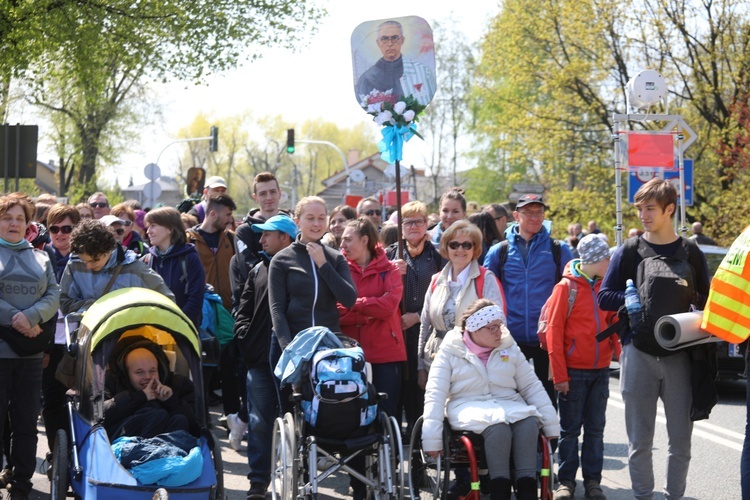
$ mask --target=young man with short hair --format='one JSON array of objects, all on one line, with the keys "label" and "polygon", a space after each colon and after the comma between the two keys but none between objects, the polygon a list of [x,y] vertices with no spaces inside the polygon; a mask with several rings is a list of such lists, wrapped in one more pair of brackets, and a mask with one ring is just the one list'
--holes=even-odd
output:
[{"label": "young man with short hair", "polygon": [[202,223],[207,213],[207,208],[208,200],[215,195],[226,194],[227,190],[227,184],[224,178],[219,176],[211,176],[206,181],[204,185],[203,196],[203,200],[188,211],[188,214],[195,216],[198,219],[199,223]]},{"label": "young man with short hair", "polygon": [[[633,343],[633,332],[620,338],[623,345],[620,361],[620,388],[625,406],[625,419],[628,438],[630,477],[635,498],[653,498],[654,484],[652,453],[658,399],[663,400],[669,444],[668,448],[665,492],[666,498],[682,498],[686,488],[686,481],[691,454],[691,437],[692,431],[691,408],[693,401],[691,389],[691,361],[686,350],[655,353],[654,348],[648,348],[647,343],[655,344],[653,331],[645,332],[638,329],[639,347]],[[625,303],[626,279],[632,279],[636,285],[639,265],[644,260],[642,253],[675,257],[690,262],[694,278],[697,307],[702,308],[709,290],[709,279],[705,256],[688,240],[677,235],[674,230],[672,221],[677,207],[677,191],[669,181],[656,178],[643,185],[635,194],[634,203],[645,232],[627,241],[615,251],[598,295],[599,306],[604,310],[616,311]],[[659,300],[669,301],[671,297],[664,297]]]}]

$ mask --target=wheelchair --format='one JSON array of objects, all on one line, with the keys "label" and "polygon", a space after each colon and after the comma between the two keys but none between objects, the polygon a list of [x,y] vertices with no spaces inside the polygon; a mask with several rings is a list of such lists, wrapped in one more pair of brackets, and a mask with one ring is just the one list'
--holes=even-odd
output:
[{"label": "wheelchair", "polygon": [[[345,439],[330,439],[323,436],[310,434],[300,404],[303,394],[296,393],[291,397],[294,401],[294,410],[275,420],[272,441],[272,466],[271,488],[273,500],[300,500],[317,498],[319,483],[338,471],[346,472],[360,480],[367,487],[367,499],[402,499],[405,491],[405,480],[400,429],[396,419],[381,412],[373,423],[351,438]],[[350,462],[358,457],[364,457],[365,466],[363,470]],[[320,471],[318,465],[320,459],[324,459],[331,465]]]},{"label": "wheelchair", "polygon": [[[481,476],[486,477],[487,471],[482,436],[472,432],[451,430],[446,419],[443,429],[443,453],[439,459],[434,459],[423,450],[421,436],[424,417],[420,417],[415,424],[411,435],[410,448],[411,454],[409,476],[409,486],[412,499],[425,499],[444,500],[448,498],[448,490],[451,479],[455,479],[455,469],[459,466],[469,468],[471,479],[471,491],[462,499],[467,500],[479,500],[482,493]],[[537,479],[540,489],[539,499],[549,500],[553,498],[554,483],[552,473],[553,466],[551,446],[548,439],[540,432],[537,447],[537,460],[538,466]]]}]

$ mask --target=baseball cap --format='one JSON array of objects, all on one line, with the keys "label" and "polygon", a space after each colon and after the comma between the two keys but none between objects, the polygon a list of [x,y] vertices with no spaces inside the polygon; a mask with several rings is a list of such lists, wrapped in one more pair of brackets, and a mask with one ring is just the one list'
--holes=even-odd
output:
[{"label": "baseball cap", "polygon": [[296,239],[298,228],[291,218],[283,214],[279,214],[268,219],[265,223],[254,224],[250,227],[254,232],[273,231],[280,231],[289,234],[292,239]]},{"label": "baseball cap", "polygon": [[582,263],[585,264],[595,264],[605,259],[610,257],[610,253],[609,248],[606,242],[596,234],[589,234],[582,238],[576,247]]},{"label": "baseball cap", "polygon": [[205,188],[213,188],[222,187],[226,189],[227,185],[225,179],[219,176],[210,176],[206,181],[204,185]]},{"label": "baseball cap", "polygon": [[99,219],[101,223],[102,223],[106,226],[110,226],[115,223],[125,224],[125,221],[113,215],[105,215]]},{"label": "baseball cap", "polygon": [[516,210],[517,210],[527,205],[536,203],[537,204],[541,204],[545,209],[547,208],[542,199],[542,196],[538,194],[523,194],[519,199],[516,205]]}]

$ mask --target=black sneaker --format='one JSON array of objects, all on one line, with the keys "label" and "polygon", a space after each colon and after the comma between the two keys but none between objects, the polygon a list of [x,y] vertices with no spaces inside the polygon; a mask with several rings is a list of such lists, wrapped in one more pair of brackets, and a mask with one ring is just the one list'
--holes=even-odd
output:
[{"label": "black sneaker", "polygon": [[8,499],[13,500],[28,500],[29,497],[28,492],[18,488],[14,488],[12,483],[7,486],[8,492],[9,490]]},{"label": "black sneaker", "polygon": [[251,486],[247,493],[247,500],[264,500],[266,496],[267,485],[257,484],[251,484]]},{"label": "black sneaker", "polygon": [[5,488],[12,482],[13,474],[13,470],[6,468],[0,471],[0,488]]}]

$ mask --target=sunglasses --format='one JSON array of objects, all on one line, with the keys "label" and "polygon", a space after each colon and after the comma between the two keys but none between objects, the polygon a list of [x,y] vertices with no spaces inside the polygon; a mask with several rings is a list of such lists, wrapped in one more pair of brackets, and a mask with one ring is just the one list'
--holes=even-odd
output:
[{"label": "sunglasses", "polygon": [[118,235],[122,236],[123,235],[125,230],[122,228],[112,228],[112,232],[113,231]]},{"label": "sunglasses", "polygon": [[89,203],[89,206],[93,208],[104,208],[108,206],[108,203],[104,202],[95,202],[93,203]]},{"label": "sunglasses", "polygon": [[460,247],[466,250],[471,250],[474,246],[473,242],[468,242],[470,241],[462,242],[452,241],[448,243],[448,247],[453,250],[457,250]]},{"label": "sunglasses", "polygon": [[362,213],[367,216],[371,216],[381,213],[377,210],[370,209]]},{"label": "sunglasses", "polygon": [[125,220],[124,219],[123,224],[126,227],[130,227],[133,223],[133,222],[129,220]]},{"label": "sunglasses", "polygon": [[53,225],[49,227],[49,231],[53,234],[59,234],[57,233],[61,232],[64,234],[69,234],[73,231],[73,226],[71,225],[67,225],[61,226]]}]

